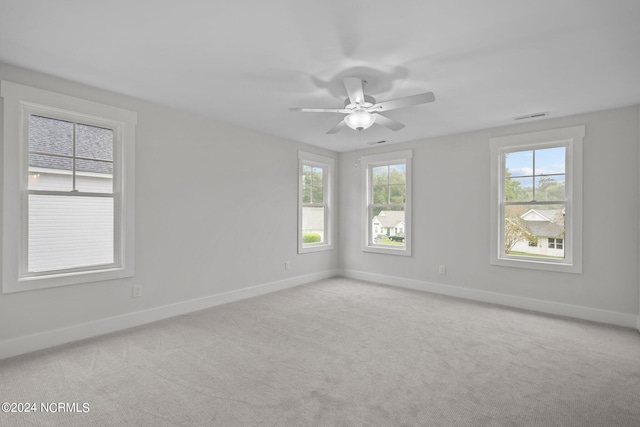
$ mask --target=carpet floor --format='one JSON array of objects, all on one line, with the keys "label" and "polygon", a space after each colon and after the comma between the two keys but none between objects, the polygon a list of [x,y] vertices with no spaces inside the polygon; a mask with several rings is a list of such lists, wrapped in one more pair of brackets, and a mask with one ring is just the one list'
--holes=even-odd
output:
[{"label": "carpet floor", "polygon": [[485,426],[640,426],[640,335],[636,330],[568,319],[437,295],[341,278],[334,278],[149,324],[115,333],[0,361],[0,401],[37,404],[35,413],[0,413],[0,425],[13,426]]}]

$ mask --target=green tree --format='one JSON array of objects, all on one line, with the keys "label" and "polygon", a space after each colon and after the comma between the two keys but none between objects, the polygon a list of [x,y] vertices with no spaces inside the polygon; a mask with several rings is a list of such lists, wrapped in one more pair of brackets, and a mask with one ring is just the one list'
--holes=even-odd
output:
[{"label": "green tree", "polygon": [[544,177],[539,178],[538,183],[536,187],[536,200],[543,201],[548,201],[565,200],[565,187],[564,182],[557,181],[555,177],[542,176]]},{"label": "green tree", "polygon": [[323,181],[323,175],[324,171],[322,167],[313,167],[315,166],[303,165],[303,204],[320,203],[324,202]]},{"label": "green tree", "polygon": [[527,187],[528,188],[523,188],[520,181],[512,178],[512,174],[507,167],[505,170],[505,201],[526,201],[531,200],[532,196],[532,189]]},{"label": "green tree", "polygon": [[528,207],[523,205],[511,205],[505,207],[505,225],[504,229],[505,247],[505,252],[508,253],[512,250],[516,243],[525,240],[527,241],[533,238],[538,238],[533,235],[526,221],[524,221],[521,217],[528,209]]},{"label": "green tree", "polygon": [[372,213],[373,217],[377,215],[383,210],[403,211],[405,206],[389,206],[392,205],[403,205],[406,200],[406,164],[399,164],[395,165],[387,165],[374,167],[372,170],[372,179],[373,205],[387,205],[385,206],[375,206]]}]

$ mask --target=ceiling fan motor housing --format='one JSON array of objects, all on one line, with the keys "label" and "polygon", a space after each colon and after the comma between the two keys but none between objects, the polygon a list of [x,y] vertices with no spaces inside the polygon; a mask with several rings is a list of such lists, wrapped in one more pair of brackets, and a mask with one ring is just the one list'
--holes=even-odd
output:
[{"label": "ceiling fan motor housing", "polygon": [[[372,96],[366,95],[364,95],[364,102],[359,106],[366,109],[376,104],[376,100]],[[346,98],[344,104],[344,108],[346,109],[350,109],[355,110],[357,106],[351,102],[349,98]]]}]

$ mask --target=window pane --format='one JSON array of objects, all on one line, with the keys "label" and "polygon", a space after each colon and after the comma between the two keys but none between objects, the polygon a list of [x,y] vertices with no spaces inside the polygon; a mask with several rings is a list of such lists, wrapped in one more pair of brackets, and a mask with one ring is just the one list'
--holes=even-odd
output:
[{"label": "window pane", "polygon": [[371,228],[371,244],[384,246],[405,247],[405,218],[404,211],[396,207],[388,207],[380,208],[373,209],[370,216]]},{"label": "window pane", "polygon": [[325,168],[320,166],[303,165],[303,203],[324,203],[324,180]]},{"label": "window pane", "polygon": [[303,244],[321,243],[325,242],[325,207],[302,207],[302,240]]},{"label": "window pane", "polygon": [[113,130],[80,124],[76,124],[76,156],[86,158],[113,161]]},{"label": "window pane", "polygon": [[536,201],[562,201],[566,199],[565,190],[565,175],[557,175],[553,176],[536,177],[535,180],[536,185],[535,192],[535,197]]},{"label": "window pane", "polygon": [[87,175],[79,173],[76,178],[76,189],[82,192],[101,193],[105,193],[109,194],[113,193],[113,182],[112,175],[105,175],[101,176],[97,174],[93,175]]},{"label": "window pane", "polygon": [[310,186],[312,183],[312,170],[311,166],[305,165],[303,167],[303,186]]},{"label": "window pane", "polygon": [[385,186],[374,186],[373,189],[373,203],[376,204],[385,204],[389,203],[389,192],[388,194],[389,189],[387,185],[383,185]]},{"label": "window pane", "polygon": [[37,272],[109,264],[114,263],[114,206],[113,199],[109,197],[85,197],[34,195],[29,195],[28,246],[28,272]]},{"label": "window pane", "polygon": [[97,161],[81,159],[76,159],[76,190],[83,192],[113,193],[113,164],[110,162]]},{"label": "window pane", "polygon": [[378,167],[372,167],[372,177],[373,185],[376,186],[384,185],[388,185],[389,175],[389,166],[380,166]]},{"label": "window pane", "polygon": [[323,187],[321,186],[313,186],[311,189],[311,195],[312,199],[311,203],[323,203],[324,199]]},{"label": "window pane", "polygon": [[511,177],[525,176],[529,176],[533,175],[533,150],[525,151],[511,152],[506,154],[505,163],[505,167]]},{"label": "window pane", "polygon": [[405,203],[406,188],[404,184],[398,185],[389,185],[389,203]]},{"label": "window pane", "polygon": [[29,152],[35,152],[71,156],[73,153],[73,130],[74,124],[70,122],[49,118],[32,115],[29,118]]},{"label": "window pane", "polygon": [[553,148],[535,150],[535,174],[538,175],[561,174],[565,174],[565,147],[555,147]]},{"label": "window pane", "polygon": [[323,176],[324,172],[324,168],[317,166],[312,168],[313,180],[313,185],[322,185]]},{"label": "window pane", "polygon": [[28,190],[47,190],[68,191],[72,191],[72,159],[64,157],[36,154],[29,154]]},{"label": "window pane", "polygon": [[390,171],[389,170],[390,178],[390,184],[399,184],[406,185],[406,164],[399,164],[397,165],[393,165],[389,167]]},{"label": "window pane", "polygon": [[505,179],[505,201],[531,201],[533,196],[533,177],[519,178],[514,178],[507,175]]},{"label": "window pane", "polygon": [[[564,258],[564,245],[557,245],[558,239],[563,239],[565,233],[564,206],[542,205],[515,205],[505,206],[504,211],[505,222],[504,227],[505,255],[518,256],[556,258]],[[530,242],[536,242],[536,245],[530,245]]]},{"label": "window pane", "polygon": [[303,197],[302,195],[303,200],[302,202],[303,204],[307,204],[311,203],[311,188],[309,187],[303,187],[302,193],[303,191]]}]

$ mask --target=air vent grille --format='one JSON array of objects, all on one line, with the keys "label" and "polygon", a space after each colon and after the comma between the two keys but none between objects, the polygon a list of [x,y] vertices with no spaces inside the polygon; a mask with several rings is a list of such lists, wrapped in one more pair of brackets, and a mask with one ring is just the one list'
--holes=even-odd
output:
[{"label": "air vent grille", "polygon": [[520,116],[512,118],[517,121],[520,120],[524,120],[538,118],[549,116],[547,115],[550,113],[546,112],[539,112],[541,113],[536,113]]}]

